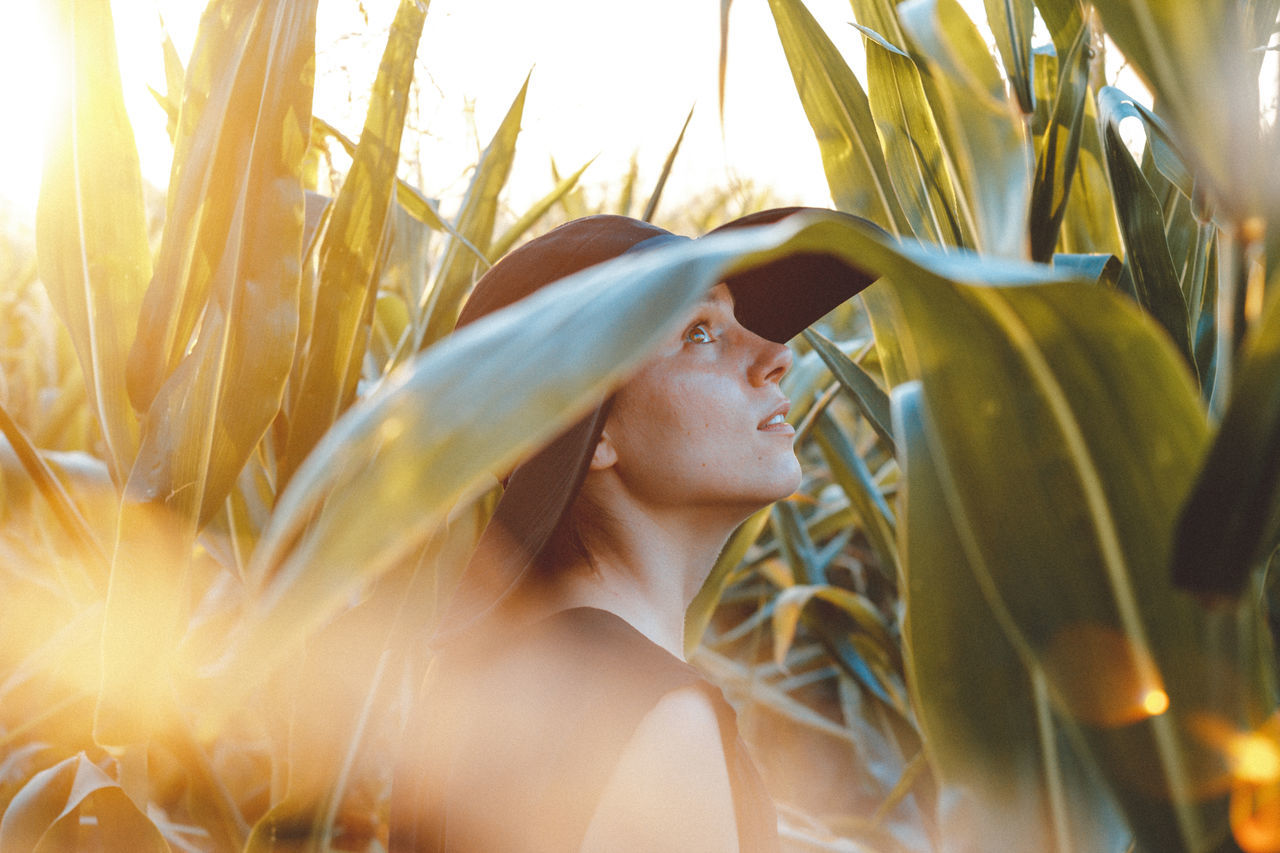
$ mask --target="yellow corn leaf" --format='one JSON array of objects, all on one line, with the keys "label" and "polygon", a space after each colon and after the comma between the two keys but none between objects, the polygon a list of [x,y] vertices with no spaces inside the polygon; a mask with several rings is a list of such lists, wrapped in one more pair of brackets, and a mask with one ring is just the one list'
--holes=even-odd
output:
[{"label": "yellow corn leaf", "polygon": [[125,388],[126,360],[135,335],[143,293],[152,273],[138,156],[123,100],[108,0],[61,0],[56,4],[70,47],[68,83],[53,112],[57,123],[50,134],[37,217],[39,271],[52,303],[70,331],[83,374],[90,405],[103,432],[109,468],[116,483],[123,483],[138,448],[138,425]]}]

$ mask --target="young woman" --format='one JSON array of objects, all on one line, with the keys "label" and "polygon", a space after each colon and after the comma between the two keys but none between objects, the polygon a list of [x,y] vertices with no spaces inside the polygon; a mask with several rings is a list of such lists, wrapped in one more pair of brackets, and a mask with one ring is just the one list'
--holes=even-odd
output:
[{"label": "young woman", "polygon": [[[721,695],[683,658],[685,612],[733,529],[752,512],[793,492],[802,480],[780,381],[792,362],[785,341],[870,282],[866,276],[829,256],[800,254],[715,285],[680,329],[608,401],[516,469],[445,614],[416,719],[410,722],[393,795],[391,848],[395,851],[749,851],[777,849],[776,813],[736,729],[735,714]],[[568,223],[510,253],[481,278],[463,312],[460,326],[513,302],[552,281],[611,258],[683,238],[626,217],[596,216]],[[775,221],[795,211],[789,208],[753,214],[723,228]]]}]

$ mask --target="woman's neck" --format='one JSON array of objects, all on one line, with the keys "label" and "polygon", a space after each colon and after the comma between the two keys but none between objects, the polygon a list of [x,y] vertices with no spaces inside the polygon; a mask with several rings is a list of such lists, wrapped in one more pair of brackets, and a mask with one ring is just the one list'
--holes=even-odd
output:
[{"label": "woman's neck", "polygon": [[591,554],[591,566],[584,561],[557,573],[555,580],[545,585],[536,593],[542,604],[537,609],[552,611],[578,606],[596,607],[616,614],[664,649],[684,660],[684,615],[709,573],[719,553],[735,525],[731,519],[694,516],[686,510],[679,518],[632,506],[623,512],[613,511],[606,535],[594,537],[586,544]]}]

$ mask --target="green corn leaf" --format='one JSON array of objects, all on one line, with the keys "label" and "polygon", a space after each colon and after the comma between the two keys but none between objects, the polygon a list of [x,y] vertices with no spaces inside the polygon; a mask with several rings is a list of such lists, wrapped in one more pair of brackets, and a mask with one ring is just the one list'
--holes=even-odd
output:
[{"label": "green corn leaf", "polygon": [[1030,204],[1030,223],[1031,255],[1034,260],[1048,262],[1053,256],[1065,214],[1068,198],[1075,179],[1084,122],[1084,105],[1088,96],[1089,60],[1089,30],[1082,27],[1070,51],[1059,65],[1058,84],[1051,117],[1039,148]]},{"label": "green corn leaf", "polygon": [[1070,51],[1079,31],[1084,24],[1083,8],[1080,0],[1035,0],[1035,4],[1053,40],[1057,56],[1066,56]]},{"label": "green corn leaf", "polygon": [[1274,174],[1260,144],[1258,129],[1258,85],[1256,59],[1251,53],[1257,37],[1244,18],[1242,4],[1234,0],[1097,0],[1093,4],[1108,35],[1133,66],[1164,110],[1174,133],[1230,221],[1258,213],[1265,192],[1274,190],[1275,183],[1259,178]]},{"label": "green corn leaf", "polygon": [[860,411],[891,453],[895,453],[888,395],[870,375],[856,362],[851,359],[831,341],[813,329],[803,331],[804,336],[851,397]]},{"label": "green corn leaf", "polygon": [[[618,200],[613,212],[619,215],[630,216],[639,173],[638,151],[633,151],[627,171],[622,180],[622,185],[618,195]],[[495,252],[495,256],[501,256]]]},{"label": "green corn leaf", "polygon": [[691,107],[672,148],[669,152],[654,188],[645,206],[641,219],[646,222],[652,222],[665,185],[677,156],[686,131],[693,116],[695,107]]},{"label": "green corn leaf", "polygon": [[1226,833],[1226,800],[1205,796],[1206,785],[1225,771],[1226,756],[1219,747],[1193,732],[1194,721],[1208,716],[1235,731],[1252,729],[1267,706],[1257,676],[1258,615],[1250,602],[1225,614],[1209,614],[1171,585],[1168,571],[1174,523],[1207,442],[1207,422],[1184,363],[1159,329],[1121,297],[1100,287],[1069,283],[1024,287],[964,287],[923,273],[889,279],[902,316],[932,429],[927,436],[948,510],[970,565],[1004,633],[1021,656],[1042,668],[1056,708],[1087,745],[1089,758],[1108,781],[1143,850],[1211,849]]},{"label": "green corn leaf", "polygon": [[1124,850],[1129,832],[1105,788],[1076,768],[1049,702],[1042,672],[1027,669],[1035,666],[1005,635],[967,558],[963,535],[949,509],[943,477],[929,435],[937,429],[926,421],[926,405],[919,383],[909,381],[894,390],[894,419],[906,477],[902,539],[905,616],[903,630],[910,686],[926,750],[943,786],[940,835],[959,848],[1051,851]]},{"label": "green corn leaf", "polygon": [[1162,207],[1120,136],[1119,123],[1124,116],[1133,114],[1118,90],[1110,89],[1100,95],[1099,106],[1112,185],[1126,251],[1125,262],[1132,276],[1135,298],[1166,330],[1189,365],[1194,365],[1194,354],[1191,347],[1188,307],[1167,245]]},{"label": "green corn leaf", "polygon": [[136,806],[117,782],[88,760],[83,752],[34,775],[17,793],[7,806],[0,824],[0,850],[36,853],[57,853],[81,848],[81,820],[91,811],[96,829],[94,836],[101,849],[137,851],[141,853],[170,853],[170,847],[155,824]]},{"label": "green corn leaf", "polygon": [[898,334],[894,319],[894,311],[890,288],[886,287],[870,288],[861,295],[874,335],[876,349],[886,384],[891,389],[902,382],[911,378],[906,362],[906,355],[901,345],[905,337]]},{"label": "green corn leaf", "polygon": [[754,513],[740,525],[726,544],[702,587],[686,612],[685,623],[685,650],[688,655],[699,645],[718,603],[734,572],[742,562],[752,544],[758,540],[769,521],[771,507],[764,507]]},{"label": "green corn leaf", "polygon": [[972,246],[972,215],[956,195],[952,174],[916,63],[906,53],[873,30],[858,25],[867,39],[867,69],[870,108],[883,144],[887,167],[915,236],[924,241],[941,244]]},{"label": "green corn leaf", "polygon": [[1172,556],[1173,574],[1179,586],[1198,593],[1239,597],[1247,590],[1250,573],[1261,567],[1280,541],[1280,300],[1273,300],[1264,318],[1247,341],[1231,398],[1210,450],[1198,474],[1196,485],[1180,515],[1175,551]]},{"label": "green corn leaf", "polygon": [[845,492],[860,521],[860,525],[886,573],[895,577],[899,556],[896,546],[893,515],[876,482],[848,436],[841,430],[828,413],[823,412],[816,421],[814,435],[835,480]]},{"label": "green corn leaf", "polygon": [[57,124],[51,129],[37,214],[37,250],[40,275],[52,304],[69,330],[85,382],[89,405],[102,431],[109,468],[116,483],[123,483],[137,451],[139,438],[137,418],[131,408],[126,387],[127,356],[135,338],[143,294],[152,271],[138,155],[123,100],[109,3],[104,0],[63,0],[55,5],[69,42],[68,83],[53,113]]},{"label": "green corn leaf", "polygon": [[402,0],[392,25],[370,101],[370,107],[352,165],[331,212],[320,252],[313,327],[305,332],[306,350],[300,373],[290,377],[290,427],[285,450],[279,461],[279,479],[283,487],[320,437],[353,400],[364,359],[379,278],[379,265],[390,220],[399,154],[418,45],[427,10],[415,0]]},{"label": "green corn leaf", "polygon": [[777,665],[782,666],[793,641],[801,614],[806,604],[815,599],[826,601],[848,614],[861,630],[865,632],[884,649],[892,649],[895,645],[883,618],[873,603],[858,593],[838,587],[827,585],[797,585],[784,590],[775,599],[773,612],[774,660]]},{"label": "green corn leaf", "polygon": [[1118,286],[1123,266],[1117,255],[1101,254],[1078,255],[1074,254],[1054,254],[1053,259],[1053,266],[1076,278],[1092,281],[1113,289]]},{"label": "green corn leaf", "polygon": [[[529,81],[527,76],[510,108],[481,157],[455,222],[456,231],[486,254],[492,241],[498,197],[506,183],[513,162]],[[418,349],[425,348],[450,332],[456,322],[462,303],[470,289],[476,268],[475,260],[458,249],[457,241],[452,241],[438,267],[436,277],[420,309]],[[567,200],[572,193],[566,193],[560,197]]]},{"label": "green corn leaf", "polygon": [[[440,216],[436,203],[428,199],[417,189],[402,179],[396,178],[396,199],[406,212],[433,230],[445,233],[457,240],[481,263],[487,265],[488,261],[485,255],[454,229],[452,225]],[[350,157],[354,159],[357,147],[355,143],[326,121],[313,115],[312,122],[313,134],[334,139]]]},{"label": "green corn leaf", "polygon": [[860,266],[890,253],[880,236],[847,222],[820,217],[794,217],[771,226],[738,230],[616,259],[541,290],[533,297],[464,328],[428,350],[352,408],[319,443],[281,497],[247,572],[254,602],[227,645],[215,700],[231,703],[366,584],[414,548],[458,500],[493,480],[490,472],[502,470],[592,406],[677,325],[706,289],[731,271],[791,252],[819,246]]},{"label": "green corn leaf", "polygon": [[902,28],[898,16],[897,6],[898,0],[851,0],[850,4],[852,8],[859,27],[864,32],[871,31],[883,37],[887,45],[903,45],[906,41],[905,33]]},{"label": "green corn leaf", "polygon": [[[821,601],[814,605],[806,623],[841,669],[851,678],[868,690],[889,708],[905,719],[908,715],[903,703],[887,689],[880,677],[854,641],[849,617],[836,606]],[[820,556],[797,507],[790,500],[774,503],[771,517],[781,549],[791,567],[794,579],[807,588],[823,588],[828,586],[825,572],[826,564]]]},{"label": "green corn leaf", "polygon": [[[587,206],[582,189],[578,187],[561,197],[559,203],[564,214],[563,219],[567,221],[583,217],[593,212]],[[550,162],[550,170],[553,183],[557,185],[563,180],[553,157]]]},{"label": "green corn leaf", "polygon": [[104,623],[104,677],[94,732],[102,743],[124,744],[140,741],[166,705],[165,667],[173,648],[195,531],[218,511],[249,456],[278,412],[296,341],[304,200],[299,177],[310,125],[315,4],[299,3],[267,12],[219,0],[205,13],[188,73],[159,265],[147,293],[129,366],[131,399],[147,409],[140,449],[127,481]]},{"label": "green corn leaf", "polygon": [[1086,96],[1082,121],[1083,133],[1078,155],[1074,185],[1067,198],[1067,209],[1060,232],[1060,243],[1062,251],[1079,254],[1122,254],[1122,244],[1103,153],[1101,134],[1098,129],[1097,110],[1094,97]]},{"label": "green corn leaf", "polygon": [[1003,79],[976,28],[955,0],[907,0],[898,7],[902,25],[911,39],[912,55],[930,70],[932,85],[928,96],[952,157],[962,190],[973,212],[976,247],[984,253],[1019,258],[1027,256],[1027,213],[1031,190],[1033,168],[1021,115],[1005,96]]},{"label": "green corn leaf", "polygon": [[877,135],[866,94],[828,37],[799,0],[770,0],[770,6],[801,102],[818,141],[831,195],[839,209],[865,217],[883,226],[892,233],[908,233],[911,227],[894,189]]},{"label": "green corn leaf", "polygon": [[516,243],[522,237],[566,195],[576,187],[582,175],[591,164],[594,158],[573,173],[559,181],[548,194],[540,199],[526,211],[495,241],[490,249],[490,255],[496,259],[505,255]]},{"label": "green corn leaf", "polygon": [[1034,18],[1034,5],[1032,0],[985,0],[986,14],[1002,58],[1007,78],[1023,113],[1030,116],[1035,110],[1035,96],[1033,84],[1031,43]]}]

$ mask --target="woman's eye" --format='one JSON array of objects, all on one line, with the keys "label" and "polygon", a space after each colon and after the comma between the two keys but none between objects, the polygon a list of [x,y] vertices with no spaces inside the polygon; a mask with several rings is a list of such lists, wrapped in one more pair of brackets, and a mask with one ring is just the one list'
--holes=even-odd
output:
[{"label": "woman's eye", "polygon": [[699,321],[690,327],[685,334],[685,341],[690,343],[701,344],[712,343],[715,339],[708,325],[705,321]]}]

